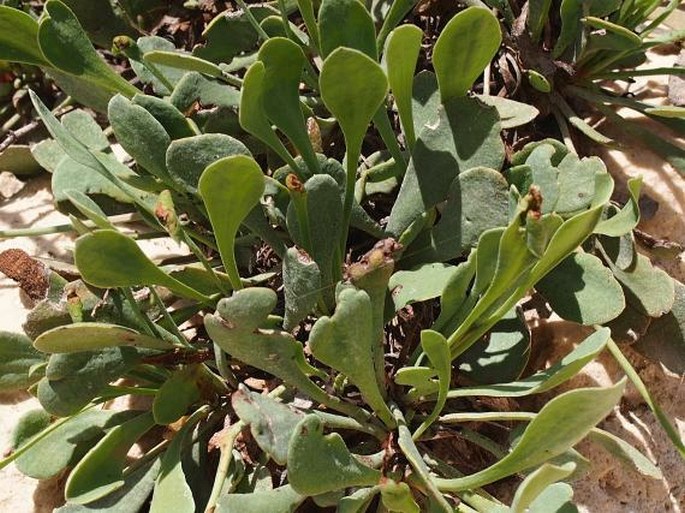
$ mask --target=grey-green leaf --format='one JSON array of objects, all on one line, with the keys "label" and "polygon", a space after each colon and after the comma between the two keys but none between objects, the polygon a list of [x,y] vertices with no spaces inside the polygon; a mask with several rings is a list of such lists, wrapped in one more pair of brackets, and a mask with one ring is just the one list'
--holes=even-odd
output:
[{"label": "grey-green leaf", "polygon": [[318,13],[321,53],[325,59],[334,51],[341,47],[356,49],[364,53],[372,59],[377,59],[376,37],[373,21],[370,14],[363,3],[358,0],[323,0]]},{"label": "grey-green leaf", "polygon": [[319,418],[313,415],[308,415],[300,421],[290,442],[288,453],[288,470],[290,483],[294,490],[304,495],[317,495],[344,488],[376,485],[381,477],[380,472],[361,464],[348,450],[341,436],[336,433],[323,435],[323,423]]},{"label": "grey-green leaf", "polygon": [[321,294],[321,273],[316,262],[304,251],[294,247],[287,250],[283,262],[283,277],[285,304],[284,328],[289,331],[295,328],[315,307]]},{"label": "grey-green leaf", "polygon": [[228,494],[220,497],[217,504],[216,513],[264,513],[268,511],[270,513],[294,513],[295,509],[307,498],[295,491],[291,485],[285,485],[271,490],[265,490],[247,494]]},{"label": "grey-green leaf", "polygon": [[42,352],[53,353],[67,353],[83,351],[90,351],[112,347],[124,346],[143,347],[152,349],[169,350],[174,346],[165,341],[138,333],[134,330],[123,326],[96,322],[80,322],[54,328],[43,333],[34,341],[34,347]]},{"label": "grey-green leaf", "polygon": [[31,377],[29,372],[32,366],[45,362],[45,357],[33,348],[31,341],[28,337],[22,334],[4,331],[0,331],[0,391],[4,392],[28,388],[37,378]]}]

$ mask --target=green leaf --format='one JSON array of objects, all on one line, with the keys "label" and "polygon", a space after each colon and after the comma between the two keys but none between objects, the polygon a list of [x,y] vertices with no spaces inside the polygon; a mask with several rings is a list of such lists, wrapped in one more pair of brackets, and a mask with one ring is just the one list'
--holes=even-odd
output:
[{"label": "green leaf", "polygon": [[318,161],[311,143],[300,104],[299,89],[302,78],[302,72],[305,62],[305,57],[299,45],[283,37],[275,37],[267,40],[260,48],[258,58],[264,65],[265,72],[262,84],[262,96],[263,108],[266,115],[288,138],[298,150],[308,167],[311,174],[318,170]]},{"label": "green leaf", "polygon": [[76,459],[82,455],[100,439],[108,430],[131,418],[133,412],[119,412],[111,410],[87,410],[72,417],[46,435],[42,437],[15,460],[16,466],[23,474],[36,479],[48,479],[57,475],[68,466],[74,464]]},{"label": "green leaf", "polygon": [[68,353],[84,351],[90,351],[112,347],[125,346],[142,347],[151,349],[170,350],[173,346],[165,341],[138,333],[130,328],[105,323],[93,322],[80,322],[54,328],[43,333],[34,341],[34,347],[42,352],[51,353]]},{"label": "green leaf", "polygon": [[127,453],[136,441],[155,424],[151,413],[147,412],[112,429],[78,462],[68,477],[65,487],[65,496],[68,501],[78,504],[87,504],[99,499],[120,488],[125,484],[122,473],[126,463]]},{"label": "green leaf", "polygon": [[166,84],[173,86],[180,82],[185,72],[176,68],[168,67],[161,65],[154,65],[156,73],[164,79],[164,83],[149,70],[150,65],[142,60],[142,55],[155,51],[176,51],[175,45],[170,41],[161,37],[155,36],[144,36],[137,39],[137,45],[140,54],[137,59],[131,58],[130,61],[131,67],[142,83],[152,86],[154,92],[160,95],[167,95],[171,93]]},{"label": "green leaf", "polygon": [[222,260],[225,269],[235,290],[242,288],[240,277],[235,258],[235,239],[240,225],[254,207],[259,203],[264,191],[264,176],[259,166],[252,158],[242,155],[237,155],[220,159],[207,167],[199,180],[198,189],[201,195],[209,216]]},{"label": "green leaf", "polygon": [[[486,167],[497,171],[504,161],[504,149],[500,135],[501,128],[496,109],[485,105],[475,98],[453,98],[439,109],[438,117],[425,126],[419,134],[414,151],[397,199],[391,212],[386,231],[398,237],[422,214],[446,199],[450,193],[450,187],[458,174],[476,167]],[[471,120],[468,124],[463,122],[464,118]],[[480,175],[474,175],[477,180]]]},{"label": "green leaf", "polygon": [[172,179],[181,187],[192,193],[196,193],[198,184],[203,171],[211,164],[225,157],[240,155],[250,156],[250,152],[243,143],[236,139],[227,135],[210,133],[175,140],[171,142],[166,152],[166,167]]},{"label": "green leaf", "polygon": [[621,287],[609,269],[605,267],[600,259],[590,254],[577,252],[564,259],[554,270],[537,283],[536,288],[547,300],[554,311],[564,319],[586,325],[604,324],[615,318],[624,310],[626,303]]},{"label": "green leaf", "polygon": [[130,155],[136,160],[137,164],[166,183],[172,183],[166,168],[165,154],[171,140],[164,128],[146,109],[133,103],[119,94],[110,100],[108,111],[108,117],[118,141],[126,151]]},{"label": "green leaf", "polygon": [[603,351],[609,339],[611,333],[608,328],[601,328],[589,336],[572,351],[550,367],[520,380],[507,383],[494,384],[486,386],[464,387],[449,391],[448,398],[453,399],[459,397],[476,396],[480,395],[494,397],[518,397],[545,392],[572,378],[587,364]]},{"label": "green leaf", "polygon": [[573,495],[573,489],[567,483],[556,483],[546,488],[533,502],[528,509],[528,513],[578,513],[577,507],[571,502]]},{"label": "green leaf", "polygon": [[53,354],[49,359],[45,377],[38,383],[37,396],[43,408],[54,415],[61,416],[67,416],[72,415],[84,407],[109,384],[136,366],[141,361],[141,354],[133,347],[117,347],[94,352],[84,352],[60,354]]},{"label": "green leaf", "polygon": [[63,126],[72,134],[84,145],[88,148],[97,151],[108,151],[110,147],[107,137],[95,119],[89,114],[83,110],[78,109],[67,113],[60,120]]},{"label": "green leaf", "polygon": [[199,387],[200,375],[198,366],[186,366],[173,372],[160,388],[155,396],[152,408],[152,412],[156,423],[160,425],[168,425],[174,423],[187,413],[188,409],[201,398],[201,391]]},{"label": "green leaf", "polygon": [[542,31],[548,20],[550,8],[552,3],[551,0],[533,0],[529,2],[528,11],[528,15],[526,19],[526,23],[533,43],[537,43],[539,41]]},{"label": "green leaf", "polygon": [[305,251],[296,248],[288,248],[283,263],[283,280],[285,303],[284,328],[289,331],[295,328],[315,307],[321,294],[321,273],[318,266]]},{"label": "green leaf", "polygon": [[195,513],[195,502],[191,488],[187,481],[182,465],[183,450],[189,445],[187,440],[196,425],[206,413],[199,409],[184,423],[182,428],[176,433],[171,443],[161,459],[161,464],[150,506],[150,513],[163,513],[171,511],[182,513]]},{"label": "green leaf", "polygon": [[371,488],[362,488],[349,495],[345,496],[339,500],[337,508],[337,513],[365,513],[374,497],[378,492],[378,487],[373,487]]},{"label": "green leaf", "polygon": [[250,430],[254,439],[262,450],[280,465],[286,465],[288,456],[288,443],[303,415],[302,413],[293,409],[286,405],[266,396],[244,390],[239,390],[232,395],[231,402],[234,409],[239,418],[246,424],[250,426]]},{"label": "green leaf", "polygon": [[642,184],[642,176],[628,180],[628,189],[630,196],[628,203],[615,215],[608,219],[600,221],[596,227],[594,233],[605,235],[612,237],[618,237],[631,232],[638,224],[640,220],[639,197],[640,191]]},{"label": "green leaf", "polygon": [[[388,89],[387,79],[382,69],[376,62],[360,51],[348,48],[337,48],[324,61],[319,80],[322,99],[329,110],[336,118],[345,136],[347,159],[352,161],[355,166],[361,150],[361,145],[369,123],[378,110],[386,96]],[[365,9],[357,0],[331,0],[329,4],[346,3],[352,5],[359,4],[360,8]],[[334,25],[344,30],[348,24],[341,24],[337,18]]]},{"label": "green leaf", "polygon": [[429,359],[436,372],[438,379],[438,396],[434,407],[432,411],[415,432],[412,438],[415,440],[419,439],[426,430],[437,418],[446,404],[448,391],[450,384],[452,367],[450,349],[446,339],[438,332],[431,330],[422,330],[421,335],[421,347]]},{"label": "green leaf", "polygon": [[288,452],[288,467],[289,481],[293,489],[304,495],[317,495],[345,488],[376,485],[381,478],[380,472],[361,464],[348,450],[341,436],[335,433],[323,436],[323,423],[319,418],[313,415],[307,415],[300,421],[290,441]]},{"label": "green leaf", "polygon": [[609,260],[607,262],[616,279],[623,285],[625,294],[630,297],[631,304],[641,312],[653,317],[659,317],[670,311],[674,303],[675,294],[674,289],[674,280],[662,270],[653,266],[648,258],[638,254],[635,264],[625,271]]},{"label": "green leaf", "polygon": [[318,15],[321,51],[322,57],[327,58],[336,50],[342,47],[361,51],[373,60],[377,60],[376,36],[373,21],[370,14],[362,2],[358,0],[322,0]]},{"label": "green leaf", "polygon": [[365,400],[388,426],[394,426],[394,419],[386,403],[376,378],[376,370],[374,366],[374,351],[376,340],[372,311],[371,300],[366,292],[352,288],[345,288],[338,294],[336,311],[332,317],[324,316],[319,318],[312,328],[309,339],[310,350],[316,359],[339,371],[357,386]]},{"label": "green leaf", "polygon": [[163,286],[182,296],[196,299],[203,302],[207,301],[206,297],[165,273],[158,267],[143,253],[134,240],[114,230],[98,230],[82,236],[77,239],[74,253],[75,261],[84,281],[94,286],[103,288],[122,287],[130,287],[146,285],[158,285]]},{"label": "green leaf", "polygon": [[503,97],[487,95],[475,95],[479,100],[486,104],[496,108],[501,122],[501,126],[504,130],[518,127],[527,124],[536,118],[539,114],[539,110],[533,106],[526,103],[516,101]]},{"label": "green leaf", "polygon": [[36,160],[32,154],[31,148],[27,145],[11,145],[0,153],[0,170],[12,173],[16,176],[28,176],[36,174],[41,171],[41,166]]},{"label": "green leaf", "polygon": [[32,385],[38,379],[30,376],[30,370],[33,366],[44,362],[44,356],[34,349],[30,339],[23,334],[0,331],[0,391],[4,392],[25,389]]},{"label": "green leaf", "polygon": [[160,65],[181,70],[202,73],[212,77],[221,77],[223,72],[219,66],[206,60],[187,54],[176,51],[153,50],[145,53],[143,59],[156,65]]},{"label": "green leaf", "polygon": [[213,106],[232,108],[237,108],[240,103],[240,92],[235,88],[221,81],[217,80],[211,79],[199,73],[193,72],[187,72],[177,83],[169,100],[179,111],[186,113],[191,111],[197,101],[204,106]]},{"label": "green leaf", "polygon": [[392,480],[386,480],[379,485],[381,496],[381,500],[383,504],[390,512],[403,513],[420,513],[420,508],[413,498],[411,490],[407,484],[403,482],[396,482]]},{"label": "green leaf", "polygon": [[290,154],[272,128],[264,107],[264,95],[266,70],[263,62],[257,61],[249,68],[244,77],[241,91],[239,113],[239,121],[242,128],[259,139],[267,145],[282,159],[291,166],[293,172],[297,172],[298,167]]},{"label": "green leaf", "polygon": [[106,0],[64,0],[64,2],[74,13],[88,34],[90,40],[95,44],[103,48],[107,48],[111,47],[112,41],[116,36],[124,34],[134,37],[137,33],[123,10],[118,6]]},{"label": "green leaf", "polygon": [[543,93],[547,94],[552,92],[553,87],[547,77],[538,71],[531,69],[526,70],[526,75],[531,86],[536,90]]},{"label": "green leaf", "polygon": [[423,34],[422,30],[414,25],[408,24],[399,27],[392,31],[387,39],[383,57],[387,71],[389,85],[395,100],[409,151],[413,150],[416,140],[414,125],[412,105],[414,72],[419,54]]},{"label": "green leaf", "polygon": [[172,140],[188,137],[195,135],[194,131],[181,111],[178,109],[169,101],[153,96],[138,94],[133,97],[133,103],[142,107],[146,110],[161,124]]},{"label": "green leaf", "polygon": [[620,399],[626,383],[625,378],[614,386],[603,388],[590,388],[576,389],[559,395],[546,404],[527,427],[514,449],[503,458],[493,465],[472,475],[453,479],[437,479],[438,487],[444,491],[456,491],[476,488],[541,464],[566,451],[586,436],[589,431],[609,413]]},{"label": "green leaf", "polygon": [[567,477],[574,472],[576,466],[574,462],[570,462],[560,466],[549,464],[545,464],[529,474],[519,486],[516,491],[511,507],[511,513],[525,513],[533,502],[551,485]]},{"label": "green leaf", "polygon": [[72,11],[64,4],[57,0],[49,0],[45,5],[43,15],[40,20],[37,35],[40,48],[47,61],[56,68],[71,75],[79,77],[97,87],[104,89],[111,94],[120,93],[130,97],[139,91],[111,69],[97,53],[91,44],[86,34]]},{"label": "green leaf", "polygon": [[622,463],[644,476],[659,480],[663,479],[663,475],[660,469],[638,450],[619,437],[613,434],[603,430],[595,428],[588,435],[589,440],[601,446],[618,459]]},{"label": "green leaf", "polygon": [[38,408],[27,411],[20,416],[17,422],[12,430],[10,446],[12,450],[15,450],[48,427],[52,420],[52,416],[42,408]]},{"label": "green leaf", "polygon": [[580,20],[585,25],[594,29],[589,35],[585,52],[595,51],[604,49],[618,51],[629,51],[640,47],[642,40],[639,36],[624,26],[599,18],[592,16],[586,16]]},{"label": "green leaf", "polygon": [[85,505],[70,503],[54,510],[54,513],[131,513],[140,511],[147,503],[159,471],[159,460],[155,459],[151,464],[142,466],[124,477],[124,484],[114,492],[101,499]]},{"label": "green leaf", "polygon": [[441,296],[446,283],[453,277],[457,269],[455,266],[439,263],[431,263],[419,266],[410,270],[400,270],[391,276],[388,286],[394,305],[395,311],[399,311],[407,305],[417,302],[421,302]]},{"label": "green leaf", "polygon": [[285,485],[272,490],[257,491],[249,494],[228,494],[220,497],[217,504],[216,513],[263,513],[267,511],[270,513],[294,513],[297,508],[306,498],[295,491],[291,485]]},{"label": "green leaf", "polygon": [[675,299],[671,310],[657,319],[652,320],[645,334],[632,347],[649,358],[661,363],[674,373],[681,375],[685,372],[685,286],[680,282],[674,280]]},{"label": "green leaf", "polygon": [[433,52],[433,61],[443,104],[452,98],[465,96],[475,81],[494,57],[500,45],[502,38],[498,20],[489,9],[480,7],[469,7],[452,18],[443,29],[435,44]]},{"label": "green leaf", "polygon": [[0,60],[43,66],[49,66],[38,45],[38,24],[32,16],[19,9],[0,4]]}]

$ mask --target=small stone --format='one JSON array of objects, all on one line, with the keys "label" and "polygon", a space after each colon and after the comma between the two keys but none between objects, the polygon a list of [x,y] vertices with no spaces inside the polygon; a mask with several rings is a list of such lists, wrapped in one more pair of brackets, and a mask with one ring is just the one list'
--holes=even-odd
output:
[{"label": "small stone", "polygon": [[20,180],[12,173],[3,170],[0,174],[0,197],[3,199],[8,199],[14,196],[24,188],[25,183]]}]

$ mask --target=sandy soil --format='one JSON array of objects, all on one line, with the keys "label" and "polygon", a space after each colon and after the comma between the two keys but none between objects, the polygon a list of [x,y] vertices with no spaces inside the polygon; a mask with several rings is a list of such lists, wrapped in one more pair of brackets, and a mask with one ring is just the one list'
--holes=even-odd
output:
[{"label": "sandy soil", "polygon": [[[630,386],[621,404],[601,426],[627,440],[658,464],[665,477],[663,481],[650,480],[620,465],[617,460],[600,448],[583,441],[578,448],[592,461],[592,471],[574,484],[576,500],[582,511],[593,513],[645,513],[678,512],[685,510],[685,465],[636,391]],[[621,188],[627,178],[641,174],[645,181],[644,193],[659,204],[653,217],[642,222],[640,228],[654,236],[667,238],[685,245],[685,180],[670,166],[636,143],[620,151],[598,149]],[[10,200],[0,202],[0,229],[60,224],[66,219],[52,209],[48,178],[44,177],[30,181],[22,191]],[[0,512],[25,513],[49,513],[60,501],[59,482],[39,483],[23,476],[11,466],[0,471]],[[626,348],[626,352],[657,400],[685,438],[685,387],[682,376],[677,376]],[[576,326],[557,320],[539,327],[534,330],[534,343],[540,347],[555,348],[553,353],[545,354],[546,358],[555,359],[555,354],[567,354],[572,344],[583,338],[583,332]],[[10,280],[0,276],[0,328],[19,332],[30,303]],[[13,424],[20,414],[36,406],[36,401],[25,394],[0,395],[0,449],[6,449]],[[0,242],[0,250],[18,246],[33,255],[63,256],[68,253],[71,242],[69,236],[47,236],[30,239],[26,238]],[[609,355],[604,355],[567,386],[587,386],[606,385],[619,379],[622,373]],[[647,97],[663,94],[664,80],[642,80],[632,90]],[[685,279],[685,253],[676,258],[657,262],[679,280]],[[676,56],[666,54],[658,65],[671,65]]]}]

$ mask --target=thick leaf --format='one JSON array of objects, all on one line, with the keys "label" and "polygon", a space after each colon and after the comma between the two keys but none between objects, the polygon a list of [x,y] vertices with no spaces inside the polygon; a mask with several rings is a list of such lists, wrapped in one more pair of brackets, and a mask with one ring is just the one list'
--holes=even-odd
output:
[{"label": "thick leaf", "polygon": [[345,288],[338,294],[336,311],[332,317],[320,317],[312,328],[309,339],[310,350],[319,361],[341,372],[359,389],[365,400],[388,426],[394,426],[394,419],[386,403],[376,378],[376,370],[374,366],[374,350],[376,343],[376,336],[372,314],[371,300],[366,292],[352,288]]},{"label": "thick leaf", "polygon": [[389,511],[399,513],[420,513],[420,509],[418,505],[414,500],[411,490],[407,484],[403,482],[396,482],[392,480],[386,480],[379,485],[381,496],[381,500],[383,504]]},{"label": "thick leaf", "polygon": [[125,346],[141,347],[153,349],[168,350],[173,346],[165,341],[138,333],[127,327],[95,322],[80,322],[54,328],[43,333],[34,342],[34,347],[42,352],[51,353],[68,353],[84,351],[90,351],[112,347]]},{"label": "thick leaf", "polygon": [[577,507],[572,503],[573,489],[567,483],[556,483],[546,488],[533,502],[528,509],[528,513],[578,513]]},{"label": "thick leaf", "polygon": [[551,5],[552,4],[551,0],[531,0],[528,7],[529,11],[526,21],[530,36],[534,43],[538,42],[542,33],[542,31],[547,22]]},{"label": "thick leaf", "polygon": [[289,331],[295,328],[315,307],[321,294],[321,273],[317,265],[306,252],[297,248],[288,248],[283,263],[283,280],[285,303],[284,328]]},{"label": "thick leaf", "polygon": [[209,216],[222,260],[225,269],[235,290],[242,288],[240,277],[235,258],[235,239],[240,225],[250,212],[259,202],[264,191],[264,176],[258,164],[249,157],[241,155],[222,158],[208,166],[201,176],[198,187]]},{"label": "thick leaf", "polygon": [[617,214],[610,218],[600,222],[595,229],[595,233],[614,237],[618,237],[629,233],[636,227],[640,220],[639,196],[643,178],[639,177],[628,180],[628,189],[630,194],[630,198],[627,204]]},{"label": "thick leaf", "polygon": [[431,363],[436,372],[438,380],[438,394],[435,405],[432,411],[429,415],[422,423],[413,435],[413,439],[419,439],[420,437],[437,418],[446,404],[448,391],[450,384],[452,367],[450,349],[446,339],[438,332],[431,330],[423,330],[421,333],[421,346]]},{"label": "thick leaf", "polygon": [[519,102],[502,97],[487,95],[476,95],[477,98],[487,105],[491,105],[497,109],[500,118],[502,129],[509,129],[518,127],[528,123],[537,117],[539,113],[538,109],[533,106],[526,103]]},{"label": "thick leaf", "polygon": [[[324,62],[319,79],[321,96],[326,106],[336,118],[343,132],[345,138],[347,159],[352,162],[355,167],[361,150],[361,145],[369,123],[378,110],[386,96],[388,88],[386,76],[382,69],[376,62],[360,51],[347,48],[338,48],[329,55]],[[343,3],[356,4],[365,9],[357,0],[330,0],[331,4]],[[334,25],[344,30],[345,24],[341,24],[338,18]],[[348,174],[348,185],[350,179]]]},{"label": "thick leaf", "polygon": [[323,435],[323,423],[319,418],[313,415],[308,415],[300,421],[290,441],[288,452],[288,467],[289,481],[293,489],[304,495],[317,495],[344,488],[376,485],[381,477],[380,472],[361,464],[348,450],[341,436],[336,433]]},{"label": "thick leaf", "polygon": [[49,426],[52,420],[52,416],[42,408],[38,408],[27,411],[20,416],[11,433],[11,438],[10,447],[15,450],[31,439],[35,435],[41,432]]},{"label": "thick leaf", "polygon": [[29,146],[27,145],[11,145],[0,153],[0,171],[13,173],[16,176],[28,176],[33,175],[41,171],[41,166],[35,159]]},{"label": "thick leaf", "polygon": [[437,479],[440,490],[455,491],[470,489],[484,485],[538,465],[566,451],[586,436],[588,432],[610,412],[619,400],[625,387],[626,378],[612,387],[576,389],[559,395],[546,404],[527,427],[514,449],[495,464],[475,474],[455,479]]},{"label": "thick leaf", "polygon": [[61,117],[60,121],[64,127],[89,149],[99,151],[108,151],[110,147],[109,141],[101,128],[92,116],[83,110],[79,109],[68,113]]},{"label": "thick leaf", "polygon": [[110,48],[115,37],[124,34],[134,37],[138,34],[124,12],[119,6],[106,0],[63,0],[66,5],[72,10],[88,34],[90,40],[95,44],[104,48]]},{"label": "thick leaf", "polygon": [[198,421],[202,419],[203,411],[199,410],[184,423],[182,428],[176,433],[171,443],[161,459],[161,464],[150,506],[150,513],[165,513],[171,511],[182,513],[195,513],[195,502],[191,488],[186,479],[182,465],[183,451],[189,437]]},{"label": "thick leaf", "polygon": [[648,258],[638,253],[636,263],[630,269],[624,270],[608,262],[609,266],[615,277],[623,286],[627,296],[631,296],[630,301],[639,311],[653,317],[659,317],[671,310],[674,303],[674,280],[662,270],[653,266]]},{"label": "thick leaf", "polygon": [[16,466],[23,474],[36,479],[48,479],[57,475],[68,466],[74,464],[76,459],[82,455],[102,437],[107,430],[131,418],[130,412],[120,412],[109,410],[88,410],[70,418],[34,444],[14,461]]},{"label": "thick leaf", "polygon": [[321,51],[322,56],[326,58],[338,48],[343,47],[359,50],[375,61],[377,57],[376,36],[372,18],[363,3],[358,0],[323,0],[318,13]]},{"label": "thick leaf", "polygon": [[286,405],[266,396],[243,390],[239,390],[233,394],[231,399],[233,408],[240,419],[249,426],[253,437],[262,450],[270,456],[277,463],[284,466],[287,462],[288,450],[288,443],[302,417],[302,413],[291,408]]},{"label": "thick leaf", "polygon": [[625,309],[625,299],[620,285],[616,280],[610,270],[604,266],[600,259],[590,254],[578,252],[568,257],[536,285],[536,289],[545,297],[554,311],[564,319],[586,325],[604,324],[617,317]]},{"label": "thick leaf", "polygon": [[269,119],[283,132],[297,149],[306,163],[311,174],[318,170],[318,161],[311,143],[300,104],[299,91],[305,57],[299,45],[283,37],[274,37],[266,41],[259,50],[258,58],[264,65],[265,72],[263,81],[262,98],[264,111]]},{"label": "thick leaf", "polygon": [[128,451],[137,440],[155,424],[152,415],[149,411],[110,430],[79,462],[70,474],[65,486],[65,496],[68,501],[79,504],[87,504],[99,499],[120,488],[125,484],[122,473],[125,465]]},{"label": "thick leaf", "polygon": [[166,152],[166,167],[170,176],[181,187],[192,193],[197,192],[198,183],[203,171],[211,164],[223,158],[238,155],[250,156],[249,150],[238,140],[227,135],[211,133],[179,139],[171,142]]},{"label": "thick leaf", "polygon": [[[496,108],[483,105],[478,99],[465,97],[452,99],[439,109],[437,120],[433,119],[420,133],[397,199],[393,207],[386,230],[396,237],[400,236],[419,216],[447,198],[452,184],[457,175],[475,167],[486,167],[496,170],[502,165],[504,157],[504,149],[500,136],[501,128]],[[463,122],[464,118],[471,120],[468,124]]]},{"label": "thick leaf", "polygon": [[188,72],[179,80],[169,100],[178,110],[184,113],[191,112],[194,105],[198,102],[204,107],[214,106],[232,108],[237,108],[240,103],[240,92],[235,88],[221,81],[217,80],[211,79],[197,72]]},{"label": "thick leaf", "polygon": [[396,312],[408,305],[416,302],[421,302],[441,296],[446,282],[450,281],[454,275],[457,268],[451,265],[439,263],[423,264],[411,270],[400,270],[391,276],[388,286]]},{"label": "thick leaf", "polygon": [[469,7],[452,18],[444,28],[435,44],[433,52],[433,61],[439,85],[441,98],[444,103],[453,98],[465,96],[475,81],[496,54],[501,42],[501,33],[498,20],[489,9],[480,7]]},{"label": "thick leaf", "polygon": [[658,319],[652,320],[646,332],[633,347],[646,356],[663,364],[674,373],[681,375],[685,372],[685,285],[674,280],[675,299],[672,309]]},{"label": "thick leaf", "polygon": [[50,357],[46,371],[46,376],[38,383],[37,396],[42,406],[49,412],[58,416],[71,416],[85,406],[110,383],[120,377],[134,367],[140,362],[141,356],[135,348],[129,347],[117,347],[95,352],[84,352],[65,354],[55,354]]},{"label": "thick leaf", "polygon": [[206,297],[165,273],[158,267],[143,253],[134,240],[118,232],[111,230],[99,230],[80,237],[76,242],[74,257],[77,266],[81,273],[83,280],[92,285],[103,288],[120,287],[130,287],[144,285],[158,285],[166,287],[182,296],[193,298],[202,301],[207,301]]},{"label": "thick leaf", "polygon": [[148,501],[160,468],[159,460],[155,459],[150,465],[145,465],[127,475],[124,479],[124,484],[114,492],[101,499],[85,505],[70,503],[54,510],[54,513],[136,513],[142,509]]},{"label": "thick leaf", "polygon": [[568,380],[578,373],[585,365],[591,361],[605,348],[611,333],[608,328],[602,328],[588,337],[566,356],[548,368],[523,379],[509,383],[503,383],[480,387],[464,387],[452,390],[447,394],[450,399],[469,396],[516,397],[545,392]]},{"label": "thick leaf", "polygon": [[202,73],[212,77],[218,77],[222,76],[222,70],[218,65],[195,56],[175,51],[153,50],[144,54],[144,59],[152,64],[159,65],[186,71]]},{"label": "thick leaf", "polygon": [[23,334],[0,331],[0,391],[4,392],[29,388],[38,378],[30,376],[30,369],[35,365],[43,363],[45,357],[33,348],[31,341],[28,337]]},{"label": "thick leaf", "polygon": [[188,408],[201,398],[201,391],[199,385],[200,372],[198,366],[186,366],[173,372],[160,388],[155,396],[152,408],[154,419],[157,424],[164,425],[168,425],[174,423],[187,413]]},{"label": "thick leaf", "polygon": [[663,475],[660,469],[639,451],[622,439],[606,431],[599,429],[594,429],[588,434],[588,439],[601,446],[627,466],[635,470],[640,474],[644,476],[659,480],[663,479]]},{"label": "thick leaf", "polygon": [[195,135],[194,131],[181,111],[180,111],[169,101],[149,95],[138,94],[133,97],[133,103],[142,107],[150,113],[161,124],[172,140],[188,137]]},{"label": "thick leaf", "polygon": [[249,494],[228,494],[219,498],[216,509],[216,513],[264,513],[268,511],[270,513],[293,513],[307,497],[297,493],[291,485],[285,485],[272,490],[257,491]]},{"label": "thick leaf", "polygon": [[38,24],[32,16],[19,9],[0,4],[0,60],[43,66],[49,65],[38,45]]},{"label": "thick leaf", "polygon": [[170,183],[169,175],[166,168],[165,157],[166,151],[171,141],[169,135],[161,124],[144,108],[133,103],[121,95],[117,95],[109,102],[108,117],[118,141],[126,151],[130,155],[135,159],[138,164],[166,183]]},{"label": "thick leaf", "polygon": [[174,51],[176,48],[172,41],[156,36],[144,36],[137,39],[137,45],[141,55],[136,59],[130,59],[131,67],[137,76],[143,84],[151,85],[155,93],[162,95],[167,95],[171,93],[166,84],[173,86],[179,83],[185,72],[176,68],[169,67],[161,65],[154,65],[157,74],[164,78],[164,83],[149,70],[150,64],[143,62],[142,55],[155,51]]},{"label": "thick leaf", "polygon": [[365,513],[367,510],[372,500],[378,492],[378,487],[373,487],[371,488],[362,488],[349,495],[345,496],[338,503],[336,513]]},{"label": "thick leaf", "polygon": [[421,46],[423,31],[414,25],[408,24],[399,27],[392,31],[388,37],[383,57],[387,71],[389,85],[396,103],[407,145],[410,151],[413,150],[416,140],[414,125],[412,105],[414,73]]},{"label": "thick leaf", "polygon": [[415,76],[413,81],[412,108],[415,134],[419,134],[429,122],[437,117],[441,103],[438,87],[437,78],[433,72],[422,70]]},{"label": "thick leaf", "polygon": [[42,53],[52,66],[62,71],[81,78],[86,81],[113,94],[120,93],[130,97],[139,91],[111,69],[97,53],[91,44],[86,34],[72,11],[64,4],[57,0],[49,0],[45,5],[43,17],[39,21],[38,40]]},{"label": "thick leaf", "polygon": [[529,474],[519,486],[516,491],[511,507],[511,513],[525,513],[533,502],[551,485],[567,477],[574,471],[576,467],[575,463],[570,462],[561,466],[549,464],[544,464],[539,468]]}]

